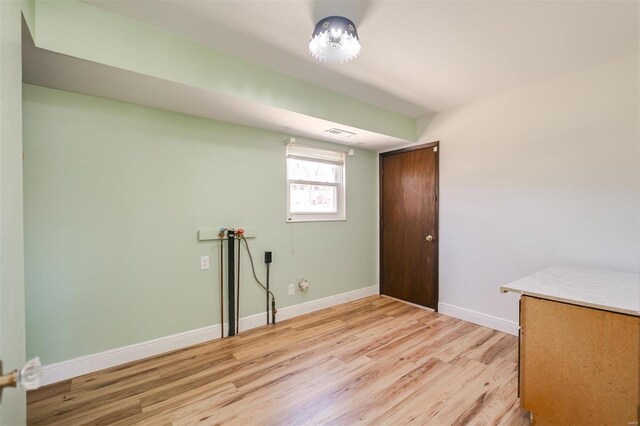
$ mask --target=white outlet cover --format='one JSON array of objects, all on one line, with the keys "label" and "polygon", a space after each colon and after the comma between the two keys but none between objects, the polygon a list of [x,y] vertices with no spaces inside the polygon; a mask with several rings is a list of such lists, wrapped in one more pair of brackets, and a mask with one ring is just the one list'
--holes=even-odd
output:
[{"label": "white outlet cover", "polygon": [[200,259],[200,269],[202,270],[206,270],[210,269],[210,267],[209,256],[201,256]]},{"label": "white outlet cover", "polygon": [[289,284],[288,289],[288,293],[289,295],[293,295],[295,292],[295,285],[293,284]]}]

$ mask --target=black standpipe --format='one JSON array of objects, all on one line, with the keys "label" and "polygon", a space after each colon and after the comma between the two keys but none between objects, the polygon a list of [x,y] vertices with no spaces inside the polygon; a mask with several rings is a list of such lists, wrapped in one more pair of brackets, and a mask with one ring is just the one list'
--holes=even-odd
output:
[{"label": "black standpipe", "polygon": [[228,336],[234,336],[236,333],[236,324],[235,301],[235,249],[234,245],[235,241],[235,230],[227,230],[228,254],[228,270],[227,274],[228,282],[228,326]]},{"label": "black standpipe", "polygon": [[219,301],[221,334],[220,338],[224,338],[224,284],[224,231],[221,229],[219,233],[220,245],[220,279],[219,283],[220,289],[220,299]]},{"label": "black standpipe", "polygon": [[238,239],[237,258],[237,275],[236,282],[237,280],[236,293],[236,331],[239,335],[240,332],[239,327],[240,303],[240,268],[241,250],[240,252],[241,247],[241,243]]},{"label": "black standpipe", "polygon": [[[272,262],[272,252],[268,251],[265,251],[264,256],[264,261],[266,265],[267,270],[266,271],[266,287],[268,291],[270,288],[270,265]],[[270,322],[269,311],[269,293],[267,290],[266,295],[266,316],[267,324],[271,323]]]}]

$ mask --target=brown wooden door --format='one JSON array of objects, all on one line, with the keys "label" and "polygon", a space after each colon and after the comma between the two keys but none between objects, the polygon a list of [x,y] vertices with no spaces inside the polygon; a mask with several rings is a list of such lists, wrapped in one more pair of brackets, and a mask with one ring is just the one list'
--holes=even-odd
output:
[{"label": "brown wooden door", "polygon": [[438,204],[437,196],[438,186],[438,142],[380,154],[380,197],[381,283],[381,293],[396,298],[431,308],[437,309],[438,295]]}]

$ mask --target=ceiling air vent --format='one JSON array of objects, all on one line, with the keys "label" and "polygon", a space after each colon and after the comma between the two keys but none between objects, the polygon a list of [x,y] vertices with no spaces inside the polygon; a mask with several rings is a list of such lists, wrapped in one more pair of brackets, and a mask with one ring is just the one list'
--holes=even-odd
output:
[{"label": "ceiling air vent", "polygon": [[333,135],[345,137],[351,137],[357,134],[355,134],[355,133],[340,129],[336,128],[331,128],[325,131],[325,132]]}]

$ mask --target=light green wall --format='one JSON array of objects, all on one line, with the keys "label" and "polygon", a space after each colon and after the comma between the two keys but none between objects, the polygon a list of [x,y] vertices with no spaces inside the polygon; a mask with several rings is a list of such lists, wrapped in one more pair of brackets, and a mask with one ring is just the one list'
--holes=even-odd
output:
[{"label": "light green wall", "polygon": [[270,69],[208,48],[199,44],[105,10],[76,1],[38,0],[36,4],[36,46],[56,52],[123,69],[268,105],[410,141],[416,141],[416,122],[414,118],[380,108],[347,96],[280,73]]},{"label": "light green wall", "polygon": [[[263,251],[273,250],[272,283],[280,308],[376,284],[375,232],[376,226],[376,154],[358,149],[355,156],[347,158],[347,222],[285,224],[285,165],[283,140],[287,135],[202,119],[160,110],[34,86],[24,85],[25,219],[27,266],[27,350],[30,355],[40,354],[45,364],[218,323],[218,242],[197,242],[197,229],[240,226],[257,229],[258,238],[250,241],[260,277],[264,277]],[[264,295],[249,277],[248,260],[243,254],[241,316],[263,311]],[[287,296],[287,286],[303,276],[313,284],[309,293]],[[199,271],[199,256],[211,255],[212,270]]]},{"label": "light green wall", "polygon": [[[22,179],[21,76],[21,11],[22,3],[10,1],[0,1],[0,359],[3,363],[3,371],[9,371],[21,366],[25,360],[25,317],[23,243]],[[0,425],[17,425],[25,423],[26,411],[25,391],[19,389],[6,389],[3,393],[2,405],[0,407]]]}]

